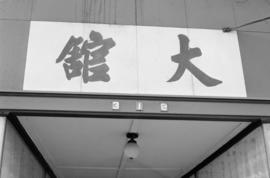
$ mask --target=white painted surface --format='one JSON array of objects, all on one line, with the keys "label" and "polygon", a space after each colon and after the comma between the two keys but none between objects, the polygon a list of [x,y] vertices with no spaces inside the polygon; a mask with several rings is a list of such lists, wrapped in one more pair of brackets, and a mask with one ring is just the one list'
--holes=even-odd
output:
[{"label": "white painted surface", "polygon": [[167,112],[168,110],[168,104],[166,103],[161,103],[160,106],[160,110],[163,112]]},{"label": "white painted surface", "polygon": [[128,160],[125,162],[121,171],[121,178],[137,177],[158,178],[162,178],[166,177],[171,178],[177,177],[197,164],[199,160],[203,159],[217,149],[229,139],[243,129],[242,123],[234,122],[191,121],[146,120],[128,120],[124,119],[88,118],[24,117],[19,117],[21,123],[42,152],[45,157],[51,160],[53,167],[65,178],[101,177],[108,178],[116,177],[124,148],[127,141],[125,134],[129,131],[139,132],[138,143],[140,147],[140,153],[137,159],[132,161]]},{"label": "white painted surface", "polygon": [[138,71],[139,79],[139,94],[171,95],[194,95],[193,91],[192,78],[191,74],[187,70],[184,74],[181,79],[175,82],[167,82],[173,75],[177,69],[178,64],[171,61],[171,56],[179,53],[180,49],[178,37],[177,38],[178,34],[187,34],[187,29],[172,28],[150,27],[138,27],[138,55],[139,67]]},{"label": "white painted surface", "polygon": [[119,110],[120,108],[120,103],[117,101],[113,101],[112,104],[112,109],[115,110]]},{"label": "white painted surface", "polygon": [[[135,29],[128,26],[124,28],[117,26],[110,27],[110,25],[106,25],[106,26],[94,24],[84,25],[73,23],[36,22],[31,22],[30,34],[28,47],[26,68],[24,84],[24,90],[55,91],[81,92],[108,93],[134,93],[137,91],[136,82],[137,81],[135,53],[135,43],[130,43],[131,41],[135,41]],[[69,80],[66,78],[63,66],[63,62],[56,64],[56,60],[69,39],[73,34],[76,38],[82,36],[84,40],[89,39],[89,33],[93,30],[100,32],[104,38],[111,38],[112,36],[117,45],[109,51],[109,55],[106,56],[107,64],[110,68],[109,73],[111,77],[111,80],[109,84],[105,82],[90,82],[84,84],[81,77],[76,77]]]},{"label": "white painted surface", "polygon": [[[66,23],[60,22],[34,22],[31,22],[24,85],[23,90],[68,92],[105,93],[135,94],[150,95],[167,95],[210,96],[246,97],[246,92],[240,53],[237,36],[236,32],[228,33],[224,33],[220,30],[191,29],[181,28],[150,27],[144,26],[125,26],[115,25],[93,24]],[[106,38],[113,38],[116,44],[109,52],[106,57],[106,63],[110,68],[108,73],[111,79],[108,83],[103,81],[83,83],[82,77],[78,77],[67,80],[63,66],[63,61],[60,63],[56,63],[56,59],[60,54],[62,50],[71,36],[79,37],[80,36],[89,41],[89,33],[93,30],[99,32]],[[190,61],[201,70],[208,75],[223,82],[219,85],[211,87],[207,87],[195,78],[187,69],[179,80],[172,82],[167,82],[173,75],[178,67],[178,63],[172,62],[170,57],[180,53],[180,46],[178,38],[179,33],[185,35],[190,39],[190,48],[199,47],[202,52],[202,56],[191,59]]]},{"label": "white painted surface", "polygon": [[5,131],[6,123],[6,117],[0,117],[0,161],[2,157],[2,152],[4,140]]},{"label": "white painted surface", "polygon": [[220,30],[189,29],[189,33],[191,45],[192,46],[200,47],[202,52],[202,56],[191,61],[195,65],[212,77],[213,77],[222,81],[222,84],[218,85],[214,87],[207,87],[204,85],[193,76],[193,83],[195,90],[194,95],[207,96],[213,95],[214,96],[222,96],[226,95],[231,96],[246,96],[245,82],[243,72],[241,59],[239,46],[236,33],[224,33]]}]

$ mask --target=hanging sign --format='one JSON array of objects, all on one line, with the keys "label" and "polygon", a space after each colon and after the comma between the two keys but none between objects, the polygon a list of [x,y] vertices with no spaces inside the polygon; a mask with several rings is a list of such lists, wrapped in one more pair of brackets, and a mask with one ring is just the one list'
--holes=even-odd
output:
[{"label": "hanging sign", "polygon": [[30,30],[25,73],[23,89],[33,91],[70,92],[123,94],[156,95],[174,95],[178,96],[182,95],[197,96],[215,96],[246,97],[246,92],[238,40],[236,32],[224,33],[220,30],[215,30],[159,27],[94,24],[69,23],[55,22],[38,22],[32,21]]}]

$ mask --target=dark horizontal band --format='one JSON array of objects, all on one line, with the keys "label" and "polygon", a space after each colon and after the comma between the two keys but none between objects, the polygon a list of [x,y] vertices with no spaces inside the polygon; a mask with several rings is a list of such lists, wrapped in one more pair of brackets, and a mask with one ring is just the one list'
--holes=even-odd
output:
[{"label": "dark horizontal band", "polygon": [[270,104],[270,98],[268,99],[249,98],[227,97],[226,98],[222,97],[207,97],[183,96],[167,95],[169,96],[163,95],[139,95],[117,94],[104,94],[96,93],[98,94],[80,93],[65,93],[37,92],[16,92],[4,91],[0,91],[0,96],[10,96],[31,97],[45,97],[66,98],[76,98],[97,99],[111,99],[132,100],[144,100],[165,101],[181,101],[202,102],[211,102],[242,103],[266,104]]}]

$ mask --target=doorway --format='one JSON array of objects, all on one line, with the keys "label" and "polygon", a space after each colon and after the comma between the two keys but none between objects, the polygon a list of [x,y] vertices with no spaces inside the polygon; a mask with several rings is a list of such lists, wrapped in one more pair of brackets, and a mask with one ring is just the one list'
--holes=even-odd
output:
[{"label": "doorway", "polygon": [[[152,119],[128,119],[103,117],[105,118],[83,117],[23,116],[16,116],[19,123],[21,125],[56,176],[62,178],[84,178],[88,177],[103,178],[138,178],[173,178],[180,177],[204,160],[238,134],[250,124],[249,122],[227,121],[184,120]],[[126,144],[128,140],[126,136],[128,132],[138,133],[139,137],[136,140],[139,147],[139,154],[137,158],[130,160],[124,154]],[[9,157],[5,161],[5,150],[3,160],[4,164],[11,164],[13,158]],[[18,155],[24,152],[17,147],[13,152],[18,152]],[[6,137],[9,137],[9,133],[6,133]],[[23,171],[23,168],[16,171]]]}]

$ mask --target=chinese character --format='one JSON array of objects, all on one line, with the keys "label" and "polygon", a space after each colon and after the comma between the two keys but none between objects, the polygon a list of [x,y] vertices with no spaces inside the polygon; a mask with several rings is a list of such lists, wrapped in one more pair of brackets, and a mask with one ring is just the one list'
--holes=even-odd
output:
[{"label": "chinese character", "polygon": [[189,41],[188,37],[182,34],[178,35],[178,36],[180,44],[180,53],[171,57],[171,60],[176,63],[178,63],[178,67],[176,72],[175,73],[167,82],[172,82],[176,81],[180,79],[184,73],[186,69],[190,71],[198,80],[208,87],[216,86],[217,85],[221,83],[222,83],[222,81],[215,79],[211,77],[206,74],[193,64],[189,61],[193,58],[198,57],[202,55],[200,48],[190,48],[189,45]]},{"label": "chinese character", "polygon": [[[116,45],[112,38],[104,39],[99,32],[91,31],[90,36],[90,41],[86,40],[84,42],[82,37],[75,38],[74,36],[71,36],[69,40],[59,56],[56,60],[56,64],[64,60],[63,66],[67,79],[70,80],[74,77],[82,76],[84,83],[90,82],[101,81],[106,82],[110,81],[110,77],[107,73],[109,70],[105,57],[109,54],[109,50]],[[83,62],[80,60],[83,56]],[[88,73],[91,72],[91,75]]]}]

